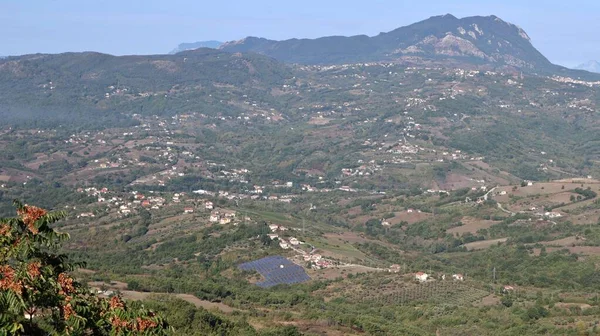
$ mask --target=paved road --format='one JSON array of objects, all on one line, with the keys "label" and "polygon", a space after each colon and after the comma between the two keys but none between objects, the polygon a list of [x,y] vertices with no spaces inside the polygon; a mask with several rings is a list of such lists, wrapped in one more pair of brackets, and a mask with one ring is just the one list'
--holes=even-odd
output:
[{"label": "paved road", "polygon": [[484,198],[484,200],[488,200],[488,198],[489,194],[493,192],[496,188],[497,190],[497,187],[495,187],[491,189],[483,196]]},{"label": "paved road", "polygon": [[[497,202],[497,205],[500,210],[513,216],[515,215],[515,213],[508,210],[503,207],[501,203]],[[491,199],[490,197],[489,199],[489,194],[493,192],[498,187],[495,187],[491,189],[483,196],[485,200]]]}]

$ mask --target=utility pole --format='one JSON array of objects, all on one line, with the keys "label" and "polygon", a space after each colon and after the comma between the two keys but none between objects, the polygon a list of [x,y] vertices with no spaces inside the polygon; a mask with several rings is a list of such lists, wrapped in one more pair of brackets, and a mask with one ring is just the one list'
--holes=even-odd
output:
[{"label": "utility pole", "polygon": [[313,204],[311,203],[309,208],[304,217],[303,218],[303,232],[304,236],[306,234],[305,227],[305,218],[309,213],[312,210]]}]

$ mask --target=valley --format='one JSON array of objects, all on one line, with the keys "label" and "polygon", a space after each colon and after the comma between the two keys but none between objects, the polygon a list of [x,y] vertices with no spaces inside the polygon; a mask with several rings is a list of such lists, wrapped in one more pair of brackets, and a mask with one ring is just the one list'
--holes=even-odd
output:
[{"label": "valley", "polygon": [[[185,334],[195,334],[173,306],[219,321],[225,335],[367,335],[555,335],[598,334],[600,237],[600,154],[598,150],[600,83],[596,75],[558,70],[540,54],[526,54],[531,47],[526,32],[495,17],[475,17],[470,32],[452,28],[469,40],[491,30],[510,41],[494,60],[470,50],[478,61],[457,53],[445,38],[424,45],[422,33],[392,58],[382,46],[373,54],[345,58],[345,43],[359,37],[345,38],[339,54],[326,58],[311,50],[309,59],[293,51],[316,42],[239,41],[222,45],[219,50],[200,48],[167,55],[113,56],[95,53],[38,54],[0,59],[0,216],[14,217],[13,199],[68,214],[51,228],[70,235],[60,251],[86,267],[73,272],[75,279],[107,298],[119,293],[127,301],[142,301],[169,317]],[[443,16],[429,20],[439,34],[459,19]],[[264,258],[262,272],[239,267]],[[392,33],[385,33],[367,43],[386,43]],[[447,53],[427,58],[441,45]],[[272,45],[291,44],[285,53]],[[424,49],[413,55],[416,45]]]}]

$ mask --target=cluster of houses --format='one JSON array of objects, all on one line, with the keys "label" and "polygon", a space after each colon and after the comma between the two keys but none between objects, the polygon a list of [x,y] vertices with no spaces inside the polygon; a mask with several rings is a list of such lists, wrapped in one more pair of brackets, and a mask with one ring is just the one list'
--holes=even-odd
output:
[{"label": "cluster of houses", "polygon": [[280,247],[285,250],[289,249],[293,249],[298,252],[302,252],[302,257],[305,262],[311,263],[311,268],[316,269],[320,269],[330,267],[334,265],[332,261],[325,259],[319,254],[313,254],[314,250],[314,246],[312,251],[308,253],[304,251],[294,248],[305,243],[294,237],[284,238],[280,237],[276,232],[283,232],[288,231],[288,228],[280,225],[274,224],[270,224],[269,227],[272,233],[267,235],[273,240],[278,239]]},{"label": "cluster of houses", "polygon": [[536,213],[536,216],[541,217],[550,218],[548,219],[553,219],[562,217],[562,214],[558,212],[554,212],[553,211],[549,212],[544,212]]},{"label": "cluster of houses", "polygon": [[95,217],[95,214],[92,212],[83,212],[85,213],[80,213],[77,217],[78,219],[81,218]]},{"label": "cluster of houses", "polygon": [[[130,215],[135,208],[144,208],[156,210],[162,208],[166,203],[166,198],[156,195],[147,196],[136,191],[132,191],[130,195],[118,195],[109,192],[108,188],[103,188],[99,189],[95,187],[90,187],[86,188],[78,188],[76,192],[85,193],[89,196],[97,197],[97,202],[101,204],[106,204],[108,208],[117,207],[119,215]],[[93,212],[85,212],[78,215],[77,218],[94,217]],[[184,194],[175,194],[173,197],[173,203],[180,203],[180,197]]]},{"label": "cluster of houses", "polygon": [[[159,172],[153,175],[146,176],[139,178],[132,183],[132,185],[143,184],[156,184],[159,186],[165,186],[166,182],[174,178],[181,177],[185,176],[185,173],[177,171],[178,166],[172,166],[171,168]],[[173,154],[168,154],[171,152],[166,152],[157,156],[160,157],[167,155],[165,160],[172,162],[177,162],[177,157]],[[137,165],[141,166],[145,166],[147,164],[144,162],[138,162]],[[150,146],[146,148],[151,148]]]},{"label": "cluster of houses", "polygon": [[293,199],[297,196],[293,194],[275,195],[262,195],[264,190],[264,186],[254,186],[252,190],[248,190],[246,194],[231,193],[227,191],[222,191],[214,192],[201,189],[192,191],[196,194],[209,196],[214,197],[224,198],[228,200],[242,200],[247,199],[256,200],[260,200],[277,201],[285,203],[291,203]]},{"label": "cluster of houses", "polygon": [[311,268],[316,270],[333,266],[334,264],[332,261],[325,259],[319,254],[308,254],[304,255],[304,261],[308,262],[311,264]]},{"label": "cluster of houses", "polygon": [[[415,280],[419,281],[420,282],[425,282],[431,279],[432,278],[429,274],[422,272],[416,272],[414,275]],[[452,276],[452,280],[455,281],[464,281],[464,276],[461,274],[453,274]],[[439,278],[442,280],[446,280],[446,275],[444,274]],[[394,266],[398,267],[396,268],[399,272],[399,266],[397,265],[392,265],[392,267],[390,267],[390,271]]]},{"label": "cluster of houses", "polygon": [[277,224],[270,224],[269,227],[270,231],[273,233],[280,231],[285,231],[289,230],[285,227]]},{"label": "cluster of houses", "polygon": [[279,232],[284,232],[288,230],[289,229],[285,227],[277,224],[271,224],[270,223],[269,228],[272,233],[268,235],[271,240],[278,239],[279,243],[279,246],[283,249],[289,249],[293,247],[291,246],[296,246],[303,243],[296,238],[292,237],[287,240],[281,237],[276,233]]},{"label": "cluster of houses", "polygon": [[[141,207],[156,210],[164,206],[167,202],[166,198],[156,195],[147,195],[134,191],[129,195],[109,195],[108,188],[87,187],[89,188],[79,188],[77,191],[81,193],[85,193],[89,196],[97,197],[98,203],[106,203],[107,207],[117,206],[119,214],[126,215],[133,213],[136,207]],[[223,191],[213,192],[201,189],[192,192],[199,195],[226,198],[230,200],[241,199],[255,199],[274,200],[285,203],[291,203],[293,199],[296,195],[264,196],[256,194],[252,196],[240,194],[240,195]],[[210,221],[225,224],[233,222],[236,213],[224,210],[211,212]],[[186,193],[174,193],[168,202],[175,204],[182,203]],[[204,201],[200,200],[204,205],[205,210],[214,210],[214,205],[212,201]],[[182,212],[187,213],[194,213],[196,209],[187,205]],[[94,213],[80,213],[77,218],[88,217],[93,217]],[[293,185],[293,182],[287,182],[286,186]],[[262,193],[263,188],[257,186]],[[149,194],[155,194],[151,190]],[[246,170],[240,170],[241,173]]]},{"label": "cluster of houses", "polygon": [[[132,203],[135,205],[140,205],[145,208],[149,208],[155,210],[159,209],[160,207],[164,206],[164,205],[166,201],[163,197],[157,196],[150,196],[146,197],[146,196],[140,193],[138,193],[134,191],[133,193],[135,194],[135,198]],[[173,201],[175,202],[175,197]]]},{"label": "cluster of houses", "polygon": [[371,160],[370,165],[368,165],[364,164],[356,168],[345,168],[341,169],[342,177],[361,176],[369,176],[376,172],[377,171],[381,170],[382,167],[376,164],[375,165],[374,159],[372,162]]},{"label": "cluster of houses", "polygon": [[222,224],[228,224],[232,222],[236,217],[236,215],[235,211],[220,209],[222,210],[213,210],[210,215],[209,220],[210,222]]},{"label": "cluster of houses", "polygon": [[283,249],[289,249],[304,243],[304,242],[301,241],[294,237],[289,238],[289,240],[282,238],[275,234],[271,234],[268,236],[272,239],[278,238],[279,242],[279,246]]}]

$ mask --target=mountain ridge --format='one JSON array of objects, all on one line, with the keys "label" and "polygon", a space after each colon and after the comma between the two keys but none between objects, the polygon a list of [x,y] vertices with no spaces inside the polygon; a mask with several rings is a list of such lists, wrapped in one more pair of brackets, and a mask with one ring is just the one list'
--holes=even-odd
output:
[{"label": "mountain ridge", "polygon": [[589,61],[581,64],[576,67],[575,68],[575,69],[580,70],[584,70],[590,72],[596,73],[600,73],[600,62],[595,60],[591,60]]},{"label": "mountain ridge", "polygon": [[219,49],[230,52],[252,52],[266,55],[286,63],[311,64],[335,64],[380,61],[400,61],[404,59],[417,57],[429,60],[457,59],[479,64],[483,63],[498,66],[509,66],[532,72],[553,73],[575,76],[590,76],[580,72],[571,73],[568,69],[553,64],[540,52],[534,47],[528,34],[519,26],[505,21],[494,15],[488,16],[473,16],[460,19],[450,14],[436,16],[374,36],[361,35],[349,36],[329,36],[312,39],[291,39],[280,41],[250,36],[243,39],[224,43]]}]

